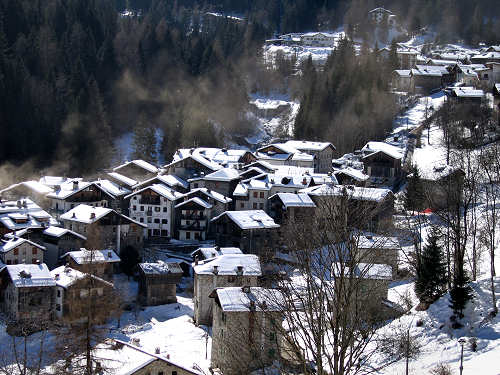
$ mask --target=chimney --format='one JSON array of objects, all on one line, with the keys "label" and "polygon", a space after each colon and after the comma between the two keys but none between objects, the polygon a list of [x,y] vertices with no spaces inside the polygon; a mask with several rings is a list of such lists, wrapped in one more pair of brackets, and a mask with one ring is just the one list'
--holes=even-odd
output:
[{"label": "chimney", "polygon": [[60,274],[55,274],[55,280],[59,280],[60,278]]},{"label": "chimney", "polygon": [[241,276],[243,273],[243,266],[239,265],[238,267],[237,265],[237,274]]},{"label": "chimney", "polygon": [[155,354],[160,354],[160,347],[156,347],[155,350]]},{"label": "chimney", "polygon": [[76,181],[73,181],[73,190],[77,190],[78,188],[78,181],[74,180]]},{"label": "chimney", "polygon": [[262,303],[262,308],[263,310],[267,310],[267,303],[268,302],[264,301]]},{"label": "chimney", "polygon": [[219,266],[215,265],[213,267],[213,274],[217,275],[218,273],[218,267]]},{"label": "chimney", "polygon": [[96,217],[95,212],[91,212],[90,217],[90,219],[95,219]]},{"label": "chimney", "polygon": [[112,251],[108,251],[108,258],[112,258],[113,256],[112,255]]},{"label": "chimney", "polygon": [[243,286],[242,288],[242,292],[247,294],[250,293],[250,286]]},{"label": "chimney", "polygon": [[22,206],[22,205],[21,201],[17,201],[17,203],[16,203],[18,208],[21,208]]},{"label": "chimney", "polygon": [[170,358],[170,354],[167,354],[166,357],[168,361]]},{"label": "chimney", "polygon": [[199,261],[199,257],[197,254],[195,257],[195,266],[197,266]]},{"label": "chimney", "polygon": [[72,218],[76,218],[76,214],[74,211],[72,214]]},{"label": "chimney", "polygon": [[303,185],[307,185],[307,178],[305,177],[303,177],[302,183]]},{"label": "chimney", "polygon": [[250,300],[250,311],[255,311],[256,309],[255,301],[254,300]]}]

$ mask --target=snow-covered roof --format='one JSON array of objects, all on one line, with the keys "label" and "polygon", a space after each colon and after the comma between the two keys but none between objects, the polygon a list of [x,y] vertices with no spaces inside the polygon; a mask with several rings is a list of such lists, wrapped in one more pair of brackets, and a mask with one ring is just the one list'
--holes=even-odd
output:
[{"label": "snow-covered roof", "polygon": [[43,210],[29,198],[25,198],[17,201],[0,201],[0,222],[7,228],[12,231],[16,231],[28,228],[42,228],[48,225],[56,225],[59,223],[50,214]]},{"label": "snow-covered roof", "polygon": [[104,283],[110,287],[113,287],[113,284],[98,277],[94,275],[90,275],[79,271],[72,268],[68,266],[60,266],[50,271],[51,276],[54,278],[56,285],[66,289],[67,288],[72,285],[79,280],[83,279],[87,277],[91,277],[96,280],[100,282]]},{"label": "snow-covered roof", "polygon": [[388,196],[392,195],[392,191],[388,189],[359,187],[355,186],[335,185],[329,185],[325,184],[323,185],[315,186],[310,188],[302,189],[300,193],[306,193],[313,196],[341,196],[345,194],[350,198],[357,200],[374,201],[379,202],[383,200]]},{"label": "snow-covered roof", "polygon": [[369,11],[369,13],[380,12],[382,12],[392,14],[392,12],[391,11],[386,9],[382,7],[378,7],[376,8],[375,8]]},{"label": "snow-covered roof", "polygon": [[165,262],[160,260],[155,263],[140,263],[139,266],[145,274],[178,274],[182,275],[183,271],[180,266],[178,262]]},{"label": "snow-covered roof", "polygon": [[143,169],[148,172],[153,173],[158,173],[159,169],[155,166],[143,160],[138,159],[136,160],[129,161],[121,165],[114,168],[113,169],[115,172],[131,164],[135,165]]},{"label": "snow-covered roof", "polygon": [[400,246],[398,238],[396,237],[377,236],[361,235],[358,239],[358,248],[365,249],[398,249],[402,246]]},{"label": "snow-covered roof", "polygon": [[64,235],[69,234],[70,234],[84,240],[88,239],[84,236],[71,230],[59,227],[53,226],[49,226],[48,228],[43,231],[43,234],[53,237],[55,237],[59,238]]},{"label": "snow-covered roof", "polygon": [[138,183],[134,186],[135,189],[140,188],[145,185],[153,184],[152,183],[153,181],[157,181],[169,187],[174,187],[179,186],[185,189],[189,189],[189,183],[181,178],[175,175],[173,175],[167,174],[169,175],[159,175],[145,181]]},{"label": "snow-covered roof", "polygon": [[68,181],[80,181],[84,180],[81,178],[71,178],[59,176],[44,176],[39,179],[39,183],[51,187],[53,187],[57,185],[60,185]]},{"label": "snow-covered roof", "polygon": [[[353,277],[358,278],[366,279],[383,280],[392,280],[392,266],[385,264],[357,263],[353,271]],[[346,266],[343,268],[344,274],[349,275],[350,273],[350,267]],[[338,267],[334,264],[332,272],[342,269],[341,266]]]},{"label": "snow-covered roof", "polygon": [[[154,354],[141,347],[115,339],[110,339],[96,346],[95,351],[97,356],[104,359],[104,366],[116,375],[131,375],[139,373],[141,369],[156,361],[164,362],[169,369],[179,368],[189,374],[196,375],[204,375],[201,371],[191,367],[183,365],[168,358],[168,359],[158,354]],[[168,373],[170,374],[170,369]]]},{"label": "snow-covered roof", "polygon": [[6,269],[15,287],[21,288],[24,287],[40,287],[47,286],[45,287],[55,286],[56,284],[48,269],[48,267],[44,264],[19,264],[17,265],[8,265],[3,269]]},{"label": "snow-covered roof", "polygon": [[186,154],[178,151],[180,151],[179,149],[175,154],[172,162],[164,166],[164,168],[169,168],[167,167],[173,166],[179,162],[190,158],[209,169],[215,171],[223,167],[218,164],[201,155],[199,152],[194,152]]},{"label": "snow-covered roof", "polygon": [[472,59],[489,60],[496,60],[500,59],[500,52],[488,52],[486,53],[474,55],[470,58]]},{"label": "snow-covered roof", "polygon": [[92,183],[98,186],[102,189],[110,194],[115,197],[119,197],[126,194],[129,194],[131,191],[107,179],[100,179]]},{"label": "snow-covered roof", "polygon": [[240,248],[232,247],[201,247],[191,253],[192,258],[193,257],[200,253],[203,257],[205,259],[213,258],[217,256],[231,254],[242,254],[242,252]]},{"label": "snow-covered roof", "polygon": [[432,76],[441,77],[441,76],[449,73],[445,66],[438,66],[420,65],[416,65],[415,69],[411,69],[411,74],[413,75],[426,76]]},{"label": "snow-covered roof", "polygon": [[274,222],[274,220],[262,210],[245,210],[241,211],[227,211],[216,217],[210,221],[216,221],[222,217],[226,216],[243,230],[252,229],[278,228],[280,226]]},{"label": "snow-covered roof", "polygon": [[8,241],[3,240],[1,241],[0,250],[0,254],[1,252],[5,253],[10,251],[16,248],[24,243],[27,243],[31,245],[41,249],[41,250],[45,250],[47,249],[43,246],[24,238],[18,237],[17,238],[13,238],[8,240]]},{"label": "snow-covered roof", "polygon": [[458,97],[467,98],[480,98],[484,97],[484,91],[482,90],[478,90],[467,87],[460,87],[452,89],[454,96]]},{"label": "snow-covered roof", "polygon": [[183,195],[167,186],[162,184],[152,184],[154,185],[147,186],[128,195],[124,197],[124,199],[128,199],[142,192],[147,190],[151,190],[155,192],[165,198],[171,201],[174,201],[182,197]]},{"label": "snow-covered roof", "polygon": [[224,203],[229,203],[233,200],[230,198],[226,197],[223,195],[213,190],[210,190],[206,188],[195,188],[197,189],[193,189],[189,192],[181,196],[184,197],[188,197],[192,195],[197,192],[200,192],[213,199],[219,202]]},{"label": "snow-covered roof", "polygon": [[191,198],[183,202],[176,205],[175,208],[179,208],[189,203],[194,203],[206,209],[209,209],[213,207],[213,206],[205,201],[198,197],[193,197],[195,198]]},{"label": "snow-covered roof", "polygon": [[496,83],[494,86],[498,94],[499,92],[500,94],[500,83]]},{"label": "snow-covered roof", "polygon": [[278,166],[273,165],[265,161],[261,160],[258,160],[245,166],[244,168],[247,169],[258,166],[257,167],[257,168],[260,166],[270,171],[278,169]]},{"label": "snow-covered roof", "polygon": [[397,147],[384,142],[380,142],[370,141],[361,149],[365,154],[368,153],[382,152],[396,159],[402,159],[403,155],[403,150]]},{"label": "snow-covered roof", "polygon": [[83,248],[78,251],[74,251],[68,252],[61,257],[64,258],[68,256],[75,261],[78,265],[93,263],[113,263],[120,262],[120,258],[118,256],[114,251],[110,249],[104,250],[88,250]]},{"label": "snow-covered roof", "polygon": [[285,208],[294,207],[316,207],[316,206],[308,194],[300,193],[296,194],[292,193],[278,193],[268,198],[272,200],[274,196],[281,200]]},{"label": "snow-covered roof", "polygon": [[234,180],[239,178],[239,171],[234,168],[229,167],[227,168],[223,168],[219,170],[209,174],[203,177],[204,180],[215,181],[222,181],[226,182]]},{"label": "snow-covered roof", "polygon": [[68,181],[60,185],[57,185],[52,193],[47,194],[47,197],[57,199],[66,199],[71,196],[92,186],[102,191],[111,198],[115,199],[117,195],[121,195],[125,194],[128,190],[124,190],[117,185],[108,180],[100,180],[92,182],[88,182],[80,181],[72,180],[74,181]]},{"label": "snow-covered roof", "polygon": [[195,274],[214,274],[214,270],[219,275],[238,275],[238,267],[242,267],[241,269],[242,275],[255,276],[261,276],[262,274],[259,258],[257,255],[236,253],[234,254],[229,254],[219,255],[213,258],[209,258],[201,261],[193,267]]},{"label": "snow-covered roof", "polygon": [[270,311],[283,311],[286,307],[283,301],[283,296],[277,289],[268,289],[260,287],[245,287],[248,292],[244,291],[244,287],[229,287],[225,288],[220,288],[216,289],[217,297],[223,311],[228,312]]},{"label": "snow-covered roof", "polygon": [[138,183],[137,181],[133,179],[116,172],[112,172],[108,173],[108,175],[116,180],[120,181],[120,182],[129,187],[134,187]]},{"label": "snow-covered roof", "polygon": [[344,174],[356,180],[361,182],[365,181],[369,179],[369,175],[364,174],[362,170],[356,169],[349,167],[338,170],[337,170],[333,173],[338,174]]},{"label": "snow-covered roof", "polygon": [[331,143],[327,142],[302,141],[294,140],[290,140],[286,142],[285,141],[285,145],[289,146],[297,150],[302,151],[321,151],[331,146],[334,150],[335,148]]},{"label": "snow-covered roof", "polygon": [[410,78],[411,74],[410,76],[411,70],[394,70],[395,73],[401,77],[405,77]]},{"label": "snow-covered roof", "polygon": [[8,187],[1,190],[0,189],[0,194],[2,194],[13,189],[20,187],[24,187],[31,190],[36,193],[38,194],[45,195],[50,193],[54,191],[51,187],[41,183],[39,181],[29,180],[31,181],[26,181],[8,186]]},{"label": "snow-covered roof", "polygon": [[88,224],[94,223],[114,210],[103,207],[95,207],[88,205],[80,204],[69,211],[61,215],[60,218],[62,220],[67,220],[80,222]]}]

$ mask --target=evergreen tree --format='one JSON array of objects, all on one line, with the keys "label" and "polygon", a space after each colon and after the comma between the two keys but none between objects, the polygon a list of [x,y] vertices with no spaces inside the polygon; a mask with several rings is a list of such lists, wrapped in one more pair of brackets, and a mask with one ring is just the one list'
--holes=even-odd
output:
[{"label": "evergreen tree", "polygon": [[[452,287],[450,291],[450,307],[453,311],[456,318],[463,318],[463,311],[468,301],[472,300],[473,296],[472,289],[469,285],[470,280],[469,278],[463,269],[463,267],[458,267],[453,278]],[[462,326],[457,322],[453,328],[458,328]]]},{"label": "evergreen tree", "polygon": [[132,159],[141,159],[153,163],[157,162],[156,138],[155,134],[157,129],[147,124],[144,115],[141,115],[137,124],[134,129],[133,140],[133,149],[134,151],[132,155]]},{"label": "evergreen tree", "polygon": [[417,272],[417,276],[415,284],[415,292],[420,301],[424,303],[432,303],[442,294],[446,286],[446,265],[442,249],[438,242],[441,233],[434,226],[431,230],[427,243],[422,252],[420,261],[418,263]]},{"label": "evergreen tree", "polygon": [[405,209],[409,211],[422,210],[423,208],[425,195],[423,185],[418,168],[416,166],[412,166],[411,169],[412,173],[408,176],[408,182],[406,192],[404,198],[404,205]]}]

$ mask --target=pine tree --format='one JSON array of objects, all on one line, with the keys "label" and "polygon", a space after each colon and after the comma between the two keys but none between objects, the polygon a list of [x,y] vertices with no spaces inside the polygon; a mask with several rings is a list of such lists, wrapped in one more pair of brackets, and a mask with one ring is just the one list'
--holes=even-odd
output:
[{"label": "pine tree", "polygon": [[[456,274],[454,276],[451,290],[450,291],[450,307],[453,311],[456,318],[463,318],[463,311],[468,301],[473,299],[472,289],[469,285],[470,280],[469,278],[463,269],[463,267],[458,267],[462,269],[455,270]],[[462,326],[457,322],[453,328],[459,328]]]},{"label": "pine tree", "polygon": [[434,226],[431,230],[427,243],[422,252],[420,262],[418,262],[417,273],[417,277],[415,285],[415,292],[421,302],[426,303],[432,303],[442,294],[446,286],[446,266],[442,249],[438,242],[441,233]]},{"label": "pine tree", "polygon": [[132,157],[135,159],[141,159],[153,163],[157,163],[156,136],[155,137],[156,129],[153,127],[147,125],[144,115],[140,115],[137,125],[134,129],[133,140],[133,152]]},{"label": "pine tree", "polygon": [[409,175],[407,187],[406,192],[404,198],[404,206],[406,210],[411,211],[418,210],[422,210],[424,205],[424,199],[425,197],[423,184],[421,178],[418,168],[419,167],[413,166],[411,168],[411,174]]}]

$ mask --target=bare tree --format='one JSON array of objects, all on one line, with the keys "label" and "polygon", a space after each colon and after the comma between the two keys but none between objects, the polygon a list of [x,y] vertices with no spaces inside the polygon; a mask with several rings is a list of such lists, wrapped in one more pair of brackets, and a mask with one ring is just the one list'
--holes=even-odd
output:
[{"label": "bare tree", "polygon": [[360,228],[364,228],[373,217],[373,212],[346,194],[341,197],[326,196],[321,198],[314,215],[303,222],[291,222],[285,230],[290,253],[297,259],[297,268],[286,276],[275,279],[275,285],[283,294],[284,314],[284,324],[280,334],[283,338],[282,356],[300,368],[304,374],[313,373],[311,362],[317,374],[332,374],[336,375],[366,373],[374,371],[368,364],[371,357],[379,349],[374,336],[382,321],[388,317],[382,307],[382,302],[387,296],[387,288],[391,275],[382,276],[384,266],[374,264],[376,248],[362,251],[360,245]]}]

